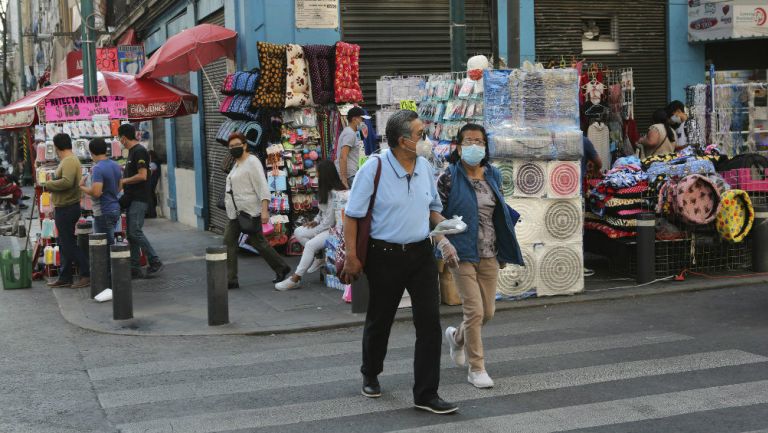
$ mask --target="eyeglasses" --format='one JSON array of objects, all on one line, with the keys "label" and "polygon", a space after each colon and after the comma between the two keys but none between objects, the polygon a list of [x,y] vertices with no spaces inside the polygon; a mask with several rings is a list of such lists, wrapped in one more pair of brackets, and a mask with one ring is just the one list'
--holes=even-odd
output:
[{"label": "eyeglasses", "polygon": [[[426,131],[424,131],[420,134],[419,138],[422,140],[426,140],[428,137],[428,135]],[[410,137],[402,137],[408,140],[412,141],[414,140]]]},{"label": "eyeglasses", "polygon": [[480,139],[464,139],[461,144],[462,146],[467,145],[478,145],[485,146],[486,142],[484,140]]}]

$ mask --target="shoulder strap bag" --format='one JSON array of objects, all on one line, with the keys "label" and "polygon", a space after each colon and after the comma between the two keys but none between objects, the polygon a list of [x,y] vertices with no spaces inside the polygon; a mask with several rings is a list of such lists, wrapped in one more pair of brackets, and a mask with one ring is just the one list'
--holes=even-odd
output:
[{"label": "shoulder strap bag", "polygon": [[229,193],[231,197],[234,206],[241,232],[250,235],[261,234],[262,230],[260,217],[255,217],[244,211],[239,211],[235,201],[233,192],[230,187]]},{"label": "shoulder strap bag", "polygon": [[[374,179],[374,186],[366,215],[362,218],[358,218],[357,231],[357,239],[356,244],[357,256],[364,267],[367,256],[368,246],[370,235],[372,217],[372,213],[374,206],[381,174],[381,169],[382,165],[380,157],[376,157],[377,161],[377,170]],[[336,260],[336,275],[340,275],[344,265],[344,260]],[[343,246],[339,249],[344,252]]]}]

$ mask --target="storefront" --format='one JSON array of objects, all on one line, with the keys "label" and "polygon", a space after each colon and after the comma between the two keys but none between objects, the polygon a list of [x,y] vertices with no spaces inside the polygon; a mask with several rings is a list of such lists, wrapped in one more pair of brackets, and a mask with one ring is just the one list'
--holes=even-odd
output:
[{"label": "storefront", "polygon": [[[373,107],[376,94],[375,81],[382,76],[425,74],[451,70],[450,22],[449,1],[409,2],[386,0],[373,2],[365,0],[341,0],[342,36],[344,40],[361,46],[361,81],[366,107]],[[496,0],[465,0],[467,56],[482,54],[491,59],[494,55],[491,19],[497,19],[492,14],[492,5]]]},{"label": "storefront", "polygon": [[632,67],[636,89],[635,98],[635,118],[641,132],[650,125],[652,111],[664,107],[668,101],[667,7],[666,2],[651,0],[640,0],[629,2],[618,0],[610,0],[598,2],[565,2],[557,0],[536,0],[535,5],[535,46],[537,60],[545,65],[567,63],[584,59],[586,63],[602,64],[604,68],[618,70]]}]

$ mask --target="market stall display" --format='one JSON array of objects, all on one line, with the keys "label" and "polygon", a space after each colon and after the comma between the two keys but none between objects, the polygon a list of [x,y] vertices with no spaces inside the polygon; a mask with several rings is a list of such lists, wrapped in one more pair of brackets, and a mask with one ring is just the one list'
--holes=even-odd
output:
[{"label": "market stall display", "polygon": [[486,70],[484,76],[484,118],[490,141],[489,146],[495,164],[501,168],[512,193],[506,191],[508,204],[521,215],[515,229],[525,260],[525,267],[510,265],[500,272],[498,291],[504,298],[517,299],[529,296],[547,296],[578,293],[584,288],[582,240],[583,215],[580,194],[580,168],[578,162],[582,153],[582,136],[579,128],[579,76],[575,69],[548,70],[528,64],[521,69],[509,70]]}]

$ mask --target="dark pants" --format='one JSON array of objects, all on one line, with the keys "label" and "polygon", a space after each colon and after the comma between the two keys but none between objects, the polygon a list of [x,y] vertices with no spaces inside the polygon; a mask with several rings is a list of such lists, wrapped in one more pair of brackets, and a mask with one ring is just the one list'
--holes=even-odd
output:
[{"label": "dark pants", "polygon": [[[223,242],[227,249],[227,266],[228,282],[238,282],[238,259],[239,239],[241,232],[240,224],[237,219],[229,220],[225,230]],[[263,235],[260,233],[248,235],[248,243],[255,248],[273,270],[277,273],[289,267],[283,259],[269,244]]]},{"label": "dark pants", "polygon": [[405,289],[411,296],[413,318],[416,334],[414,365],[414,380],[413,394],[415,403],[425,403],[437,396],[440,374],[442,333],[439,317],[439,299],[438,274],[431,244],[428,240],[404,252],[401,248],[382,247],[377,241],[371,240],[366,261],[365,272],[369,281],[370,294],[363,336],[363,363],[361,369],[363,375],[371,377],[376,376],[382,372],[390,333],[396,311]]},{"label": "dark pants", "polygon": [[[110,249],[109,249],[115,242],[115,228],[121,216],[120,210],[102,213],[102,215],[94,217],[94,221],[95,233],[106,233],[107,249],[107,254],[106,263],[110,263],[109,253]],[[107,265],[107,271],[108,275],[111,275],[111,267]]]},{"label": "dark pants", "polygon": [[54,218],[56,227],[58,231],[58,240],[61,256],[61,265],[59,281],[68,282],[73,282],[72,268],[73,264],[77,264],[81,277],[90,277],[90,271],[88,259],[83,251],[79,248],[75,231],[77,223],[81,215],[80,203],[77,203],[72,205],[55,208],[55,213]]},{"label": "dark pants", "polygon": [[160,261],[152,246],[146,237],[143,232],[143,226],[148,204],[145,202],[133,200],[127,211],[127,238],[130,246],[131,264],[132,269],[141,269],[140,258],[142,249],[147,258],[150,265],[154,264]]}]

